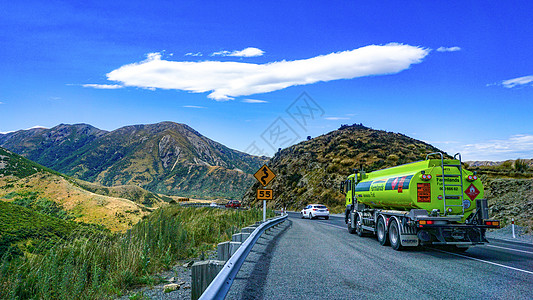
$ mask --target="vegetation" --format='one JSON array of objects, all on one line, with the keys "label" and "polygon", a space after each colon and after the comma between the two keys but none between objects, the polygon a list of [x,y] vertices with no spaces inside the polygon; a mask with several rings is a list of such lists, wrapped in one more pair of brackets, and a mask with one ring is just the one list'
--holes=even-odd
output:
[{"label": "vegetation", "polygon": [[42,166],[34,162],[28,160],[23,157],[13,153],[5,149],[0,147],[0,176],[6,176],[10,175],[15,176],[19,178],[23,178],[34,174],[38,172],[47,172],[60,176],[62,175],[48,168]]},{"label": "vegetation", "polygon": [[64,210],[63,206],[47,198],[38,198],[38,192],[30,191],[25,191],[19,193],[15,192],[11,192],[4,196],[5,199],[13,199],[15,200],[11,203],[31,209],[36,212],[46,215],[54,217],[65,220],[70,220],[75,218],[69,211]]},{"label": "vegetation", "polygon": [[469,170],[474,171],[481,175],[486,175],[492,178],[523,178],[521,179],[533,178],[533,159],[517,159],[515,160],[509,160],[501,162],[493,163],[495,162],[477,162],[479,161],[468,162]]},{"label": "vegetation", "polygon": [[[262,218],[262,212],[258,210],[241,211],[237,210],[223,210],[207,208],[186,208],[172,205],[157,210],[126,233],[116,234],[97,232],[90,234],[80,234],[79,230],[64,231],[57,234],[62,241],[57,243],[47,251],[32,251],[23,256],[9,256],[4,254],[0,263],[0,299],[96,299],[111,298],[134,286],[157,283],[159,279],[155,274],[163,269],[170,268],[177,260],[194,258],[209,250],[214,249],[217,243],[227,240],[242,227],[246,226]],[[54,222],[49,219],[44,223],[66,222],[54,218]],[[1,205],[15,207],[13,204],[0,202]],[[52,228],[62,227],[59,223]]]},{"label": "vegetation", "polygon": [[33,210],[10,203],[0,201],[0,257],[10,260],[14,257],[21,256],[25,252],[33,253],[42,251],[44,249],[48,249],[59,241],[67,238],[78,227],[77,223],[71,222],[34,212]]},{"label": "vegetation", "polygon": [[510,224],[513,217],[516,224],[525,227],[525,233],[533,234],[533,179],[498,178],[494,178],[483,175],[482,179],[485,189],[485,195],[488,200],[490,213],[491,217],[498,219],[502,221],[502,227]]},{"label": "vegetation", "polygon": [[63,219],[74,219],[81,222],[103,225],[114,231],[125,231],[153,210],[172,200],[168,197],[155,194],[136,186],[126,185],[127,186],[106,187],[96,184],[74,179],[46,168],[10,151],[0,148],[0,201],[12,202],[38,212]]},{"label": "vegetation", "polygon": [[[338,191],[340,183],[356,168],[369,172],[406,163],[425,159],[427,153],[442,151],[426,143],[408,137],[402,134],[371,129],[360,124],[353,125],[342,125],[339,129],[279,151],[269,162],[269,166],[277,175],[272,184],[276,201],[269,204],[278,207],[287,207],[297,210],[310,203],[321,203],[327,205],[332,212],[344,211],[344,196]],[[255,191],[259,186],[257,182],[247,193],[243,199],[244,203],[256,204]]]}]

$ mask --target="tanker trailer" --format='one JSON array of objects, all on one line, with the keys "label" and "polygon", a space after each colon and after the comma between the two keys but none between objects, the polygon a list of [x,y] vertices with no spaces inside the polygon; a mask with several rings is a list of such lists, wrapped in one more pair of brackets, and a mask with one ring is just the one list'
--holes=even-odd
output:
[{"label": "tanker trailer", "polygon": [[[489,219],[487,201],[484,197],[483,184],[476,174],[462,168],[461,156],[458,152],[452,159],[445,159],[442,153],[432,153],[427,155],[425,160],[402,165],[368,173],[355,171],[341,185],[341,190],[346,196],[346,221],[349,233],[356,233],[360,236],[374,234],[381,245],[389,245],[397,251],[405,247],[415,247],[419,245],[440,245],[454,251],[466,251],[470,246],[487,243],[485,233],[488,228],[499,228],[500,221]],[[430,158],[437,155],[441,158]]]}]

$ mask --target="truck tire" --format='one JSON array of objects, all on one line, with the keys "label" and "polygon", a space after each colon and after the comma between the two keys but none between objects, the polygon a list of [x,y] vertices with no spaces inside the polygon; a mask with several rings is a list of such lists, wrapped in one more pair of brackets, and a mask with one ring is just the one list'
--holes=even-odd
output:
[{"label": "truck tire", "polygon": [[352,228],[351,223],[352,223],[351,220],[351,213],[349,217],[348,215],[347,227],[348,231],[350,234],[354,234],[355,232],[355,228]]},{"label": "truck tire", "polygon": [[362,221],[360,219],[359,215],[357,215],[355,220],[355,230],[358,236],[360,237],[364,237],[365,233],[365,230],[361,227],[362,225]]},{"label": "truck tire", "polygon": [[388,234],[387,234],[385,222],[383,217],[378,217],[378,220],[376,228],[376,234],[378,242],[383,246],[389,245],[389,241]]},{"label": "truck tire", "polygon": [[389,236],[390,244],[393,249],[398,251],[403,249],[400,239],[400,234],[399,225],[396,219],[393,219],[389,227]]}]

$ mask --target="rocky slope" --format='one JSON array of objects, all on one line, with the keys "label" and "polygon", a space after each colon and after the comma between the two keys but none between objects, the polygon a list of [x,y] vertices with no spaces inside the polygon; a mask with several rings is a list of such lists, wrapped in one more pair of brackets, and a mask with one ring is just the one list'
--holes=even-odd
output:
[{"label": "rocky slope", "polygon": [[[336,210],[344,210],[344,201],[343,196],[338,190],[341,181],[345,180],[347,175],[351,174],[354,168],[363,169],[367,172],[410,162],[424,159],[426,154],[440,151],[440,150],[424,142],[410,138],[402,134],[371,129],[364,126],[355,124],[351,126],[344,125],[339,129],[326,134],[281,150],[267,163],[277,176],[270,185],[274,189],[274,201],[268,204],[277,207],[286,206],[297,210],[310,203],[323,203]],[[257,182],[247,193],[243,199],[246,204],[256,205],[255,190],[260,186]]]},{"label": "rocky slope", "polygon": [[485,187],[486,195],[489,203],[490,215],[494,218],[502,220],[502,227],[511,224],[511,220],[514,218],[516,224],[523,227],[526,234],[533,235],[533,179],[490,178],[484,175],[482,179]]},{"label": "rocky slope", "polygon": [[0,135],[0,145],[59,172],[87,181],[98,183],[106,186],[129,185],[137,185],[154,192],[172,195],[199,197],[211,197],[240,198],[253,180],[251,173],[255,172],[266,159],[253,156],[228,148],[203,136],[187,125],[170,122],[163,122],[158,124],[126,126],[110,132],[103,131],[86,124],[68,125],[60,125],[50,129],[33,129]]},{"label": "rocky slope", "polygon": [[469,170],[478,172],[478,174],[496,178],[498,177],[517,178],[533,178],[533,159],[517,159],[515,160],[509,160],[496,162],[486,161],[467,161],[466,164],[468,166]]},{"label": "rocky slope", "polygon": [[165,204],[165,200],[160,196],[136,187],[126,186],[110,189],[94,184],[89,185],[95,191],[99,191],[99,195],[83,187],[88,185],[35,163],[6,149],[0,148],[0,201],[8,202],[22,206],[62,219],[70,219],[81,222],[101,225],[113,231],[123,231],[129,228],[152,210]]}]

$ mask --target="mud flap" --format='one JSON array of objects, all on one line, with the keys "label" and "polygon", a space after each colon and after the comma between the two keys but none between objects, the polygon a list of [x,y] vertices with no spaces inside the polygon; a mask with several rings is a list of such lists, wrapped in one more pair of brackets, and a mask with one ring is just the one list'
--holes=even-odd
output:
[{"label": "mud flap", "polygon": [[419,240],[417,236],[415,235],[400,235],[400,241],[402,246],[409,247],[415,247],[419,245]]}]

